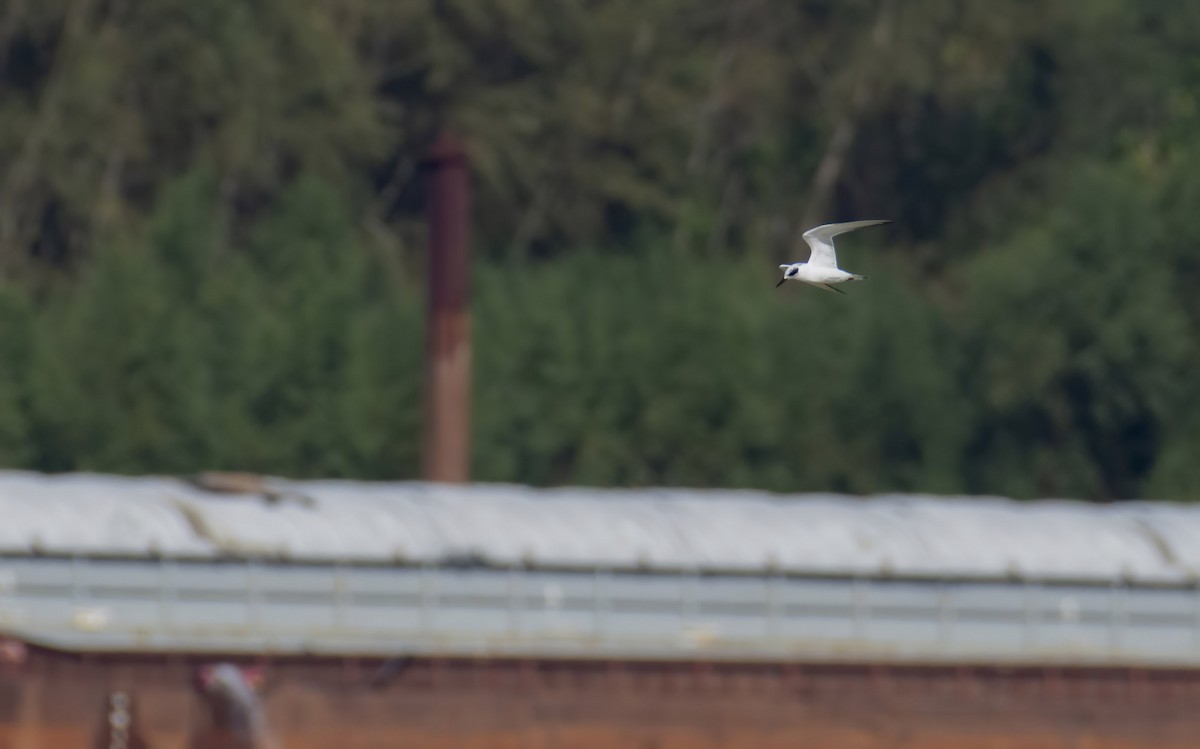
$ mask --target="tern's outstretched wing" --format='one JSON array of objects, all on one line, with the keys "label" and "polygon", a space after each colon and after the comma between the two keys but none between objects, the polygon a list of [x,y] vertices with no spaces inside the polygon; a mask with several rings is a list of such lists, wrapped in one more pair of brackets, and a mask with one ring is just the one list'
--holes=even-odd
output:
[{"label": "tern's outstretched wing", "polygon": [[815,266],[837,268],[837,261],[832,237],[857,229],[880,224],[890,223],[890,220],[861,220],[851,222],[827,224],[810,229],[802,235],[811,248],[811,254],[808,264]]}]

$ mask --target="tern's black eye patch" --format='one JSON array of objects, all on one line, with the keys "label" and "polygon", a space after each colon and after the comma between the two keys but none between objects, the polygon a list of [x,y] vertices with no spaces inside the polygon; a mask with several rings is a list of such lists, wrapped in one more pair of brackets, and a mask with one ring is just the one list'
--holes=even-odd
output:
[{"label": "tern's black eye patch", "polygon": [[792,268],[787,271],[785,275],[788,277],[794,276],[798,272],[798,268]]}]

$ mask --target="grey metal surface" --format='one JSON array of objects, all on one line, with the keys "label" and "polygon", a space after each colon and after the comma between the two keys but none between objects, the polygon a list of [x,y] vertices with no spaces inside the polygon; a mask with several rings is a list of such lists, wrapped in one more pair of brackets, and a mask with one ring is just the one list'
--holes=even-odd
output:
[{"label": "grey metal surface", "polygon": [[1200,593],[1195,588],[794,578],[775,576],[715,576],[428,568],[350,567],[248,563],[11,558],[0,561],[0,632],[36,643],[77,651],[119,650],[392,656],[406,654],[717,659],[780,659],[816,661],[1027,663],[1085,665],[1200,666]]},{"label": "grey metal surface", "polygon": [[1028,503],[981,497],[882,496],[865,499],[825,494],[775,495],[752,491],[541,489],[499,485],[442,486],[416,483],[269,480],[286,498],[273,504],[258,497],[207,493],[180,480],[78,474],[59,476],[0,471],[0,555],[82,555],[185,559],[232,558],[320,563],[443,564],[467,558],[485,565],[673,572],[708,571],[863,576],[927,576],[936,578],[1189,584],[1200,572],[1200,506],[1142,503],[1101,506],[1063,501]]}]

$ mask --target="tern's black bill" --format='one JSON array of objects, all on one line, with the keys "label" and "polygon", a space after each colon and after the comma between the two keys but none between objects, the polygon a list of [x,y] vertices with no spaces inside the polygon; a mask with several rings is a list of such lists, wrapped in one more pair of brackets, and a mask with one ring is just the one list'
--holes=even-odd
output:
[{"label": "tern's black bill", "polygon": [[787,279],[786,275],[784,277],[780,279],[775,288],[777,288],[783,284]]}]

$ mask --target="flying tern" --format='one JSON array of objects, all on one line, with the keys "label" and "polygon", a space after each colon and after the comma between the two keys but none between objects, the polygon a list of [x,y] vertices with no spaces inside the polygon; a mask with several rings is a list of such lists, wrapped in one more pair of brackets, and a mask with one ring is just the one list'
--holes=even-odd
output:
[{"label": "flying tern", "polygon": [[778,266],[785,273],[776,285],[776,289],[787,280],[799,281],[839,293],[845,293],[834,285],[846,282],[866,280],[866,276],[848,272],[839,268],[833,241],[834,236],[865,227],[887,223],[891,220],[862,220],[850,222],[827,224],[810,229],[803,234],[803,238],[811,248],[811,254],[808,262],[800,262]]}]

